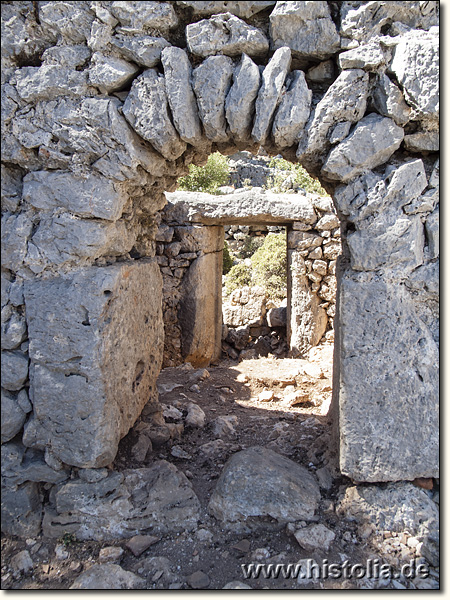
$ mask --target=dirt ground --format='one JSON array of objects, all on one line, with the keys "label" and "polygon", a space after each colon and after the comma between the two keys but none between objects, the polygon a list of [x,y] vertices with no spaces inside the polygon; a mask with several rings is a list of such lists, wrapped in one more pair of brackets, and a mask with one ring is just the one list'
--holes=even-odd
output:
[{"label": "dirt ground", "polygon": [[[100,550],[106,546],[122,547],[124,553],[115,561],[124,569],[147,579],[147,589],[191,589],[189,577],[198,570],[206,574],[208,583],[200,589],[221,589],[229,582],[242,581],[254,589],[374,588],[373,581],[364,580],[334,580],[300,583],[295,579],[245,579],[240,564],[253,562],[296,563],[301,559],[312,558],[318,561],[363,563],[369,558],[378,558],[395,566],[401,563],[393,545],[387,554],[376,541],[359,530],[356,524],[343,519],[335,513],[336,500],[343,487],[352,483],[334,471],[330,409],[333,344],[329,342],[313,349],[308,360],[264,358],[240,362],[224,360],[206,370],[195,370],[186,366],[163,369],[158,384],[166,422],[180,423],[179,413],[186,414],[185,407],[190,401],[199,404],[206,416],[204,428],[186,427],[179,437],[154,448],[141,463],[132,452],[138,438],[138,423],[122,441],[113,467],[117,470],[147,466],[159,458],[170,461],[189,478],[202,506],[202,518],[197,531],[165,536],[138,557],[125,548],[126,539],[114,543],[80,542],[75,540],[19,539],[2,536],[2,589],[68,589],[79,574],[98,562]],[[305,551],[286,528],[243,535],[227,532],[205,509],[227,459],[234,453],[251,446],[266,446],[304,466],[312,473],[326,465],[334,477],[330,489],[323,489],[318,520],[336,534],[329,550]],[[34,566],[27,574],[14,575],[10,565],[11,558],[23,549],[29,550]],[[232,432],[218,434],[214,420],[221,416],[235,416]],[[383,584],[388,589],[415,588],[413,582],[400,580]],[[273,399],[262,401],[261,392],[268,397],[273,393]]]}]

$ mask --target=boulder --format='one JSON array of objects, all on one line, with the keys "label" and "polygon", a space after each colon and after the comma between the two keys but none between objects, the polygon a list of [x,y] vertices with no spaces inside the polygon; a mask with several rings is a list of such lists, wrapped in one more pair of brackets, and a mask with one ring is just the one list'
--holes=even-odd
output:
[{"label": "boulder", "polygon": [[389,56],[388,52],[383,50],[378,40],[368,43],[346,51],[339,54],[338,61],[341,69],[363,69],[367,71],[375,71],[382,65],[387,63]]},{"label": "boulder", "polygon": [[438,152],[440,148],[439,131],[424,131],[405,136],[404,143],[406,149],[413,153],[432,152]]},{"label": "boulder", "polygon": [[199,113],[204,129],[206,137],[213,142],[226,142],[228,138],[225,116],[225,100],[231,85],[231,81],[233,73],[233,62],[231,58],[224,56],[213,56],[208,58],[200,65],[194,69],[192,79],[194,92],[196,96],[198,105]]},{"label": "boulder", "polygon": [[245,287],[236,289],[231,295],[229,303],[223,304],[223,322],[230,327],[262,325],[264,321],[266,310],[267,293],[263,288],[257,287]]},{"label": "boulder", "polygon": [[245,53],[250,56],[258,56],[266,54],[269,49],[269,41],[263,32],[259,29],[249,25],[237,17],[228,12],[222,14],[218,14],[209,19],[189,24],[186,28],[186,39],[189,50],[192,54],[203,57],[219,54],[233,57]]},{"label": "boulder", "polygon": [[9,350],[13,350],[18,348],[22,342],[26,340],[27,334],[26,322],[24,316],[15,310],[10,305],[2,311],[1,320],[2,321],[1,328],[1,349]]},{"label": "boulder", "polygon": [[109,8],[111,12],[119,21],[122,26],[129,28],[135,33],[140,33],[154,29],[164,32],[174,28],[178,25],[178,20],[174,9],[171,3],[165,2],[156,2],[148,1],[144,3],[136,0],[116,1],[112,2]]},{"label": "boulder", "polygon": [[123,569],[119,565],[111,564],[95,565],[91,567],[86,571],[77,577],[69,589],[78,590],[90,589],[91,590],[118,590],[145,589],[145,580],[131,572]]},{"label": "boulder", "polygon": [[13,391],[18,391],[23,387],[28,377],[28,368],[29,360],[28,356],[17,350],[15,351],[2,351],[1,356],[1,384],[6,390]]},{"label": "boulder", "polygon": [[141,66],[149,68],[157,66],[160,62],[162,50],[170,46],[170,44],[164,37],[157,37],[130,35],[116,35],[111,38],[111,43],[123,57]]},{"label": "boulder", "polygon": [[[157,264],[149,259],[128,263],[120,263],[103,268],[91,267],[75,273],[26,282],[25,289],[31,360],[31,392],[34,408],[33,418],[28,422],[24,437],[26,445],[39,448],[49,446],[57,457],[67,464],[83,467],[99,467],[109,464],[116,454],[119,441],[129,430],[150,398],[155,402],[156,378],[161,366],[163,341],[163,329],[160,298],[161,276]],[[130,345],[130,338],[136,341]]]},{"label": "boulder", "polygon": [[277,147],[281,148],[293,146],[298,141],[300,134],[309,118],[312,94],[307,85],[304,72],[302,71],[294,71],[288,89],[283,97],[275,115],[272,131],[273,138]]},{"label": "boulder", "polygon": [[1,412],[2,416],[1,423],[1,444],[10,441],[22,428],[26,419],[26,414],[19,405],[15,396],[7,391],[2,389],[1,392]]},{"label": "boulder", "polygon": [[90,11],[88,6],[79,3],[67,2],[47,2],[39,7],[39,19],[43,27],[44,31],[48,31],[57,36],[62,38],[65,44],[83,44],[89,37],[92,23],[94,19],[94,14]]},{"label": "boulder", "polygon": [[186,149],[186,143],[181,140],[169,117],[169,110],[164,77],[160,75],[153,69],[148,69],[134,81],[123,106],[123,113],[128,122],[142,138],[150,142],[154,148],[168,160],[176,160]]},{"label": "boulder", "polygon": [[221,522],[224,527],[243,531],[258,526],[267,526],[268,519],[275,520],[278,526],[297,520],[313,520],[320,498],[320,493],[317,483],[309,472],[302,466],[268,449],[260,447],[252,447],[235,454],[228,460],[218,481],[208,505],[208,511]]},{"label": "boulder", "polygon": [[108,94],[121,90],[129,84],[139,72],[139,67],[120,58],[103,55],[97,52],[93,54],[89,71],[89,80],[90,84],[98,88],[101,93]]},{"label": "boulder", "polygon": [[37,483],[27,482],[20,486],[9,486],[2,477],[1,506],[1,529],[4,534],[26,538],[38,536],[41,530],[42,512],[42,498],[40,497],[39,486]]},{"label": "boulder", "polygon": [[21,213],[17,215],[12,215],[5,213],[2,217],[1,226],[2,230],[1,245],[1,261],[2,267],[10,270],[14,272],[18,270],[22,265],[27,253],[27,244],[33,229],[33,223],[30,218],[26,213]]},{"label": "boulder", "polygon": [[226,98],[225,105],[226,118],[235,141],[242,142],[249,141],[254,114],[255,101],[258,94],[260,82],[260,72],[258,66],[244,53],[240,62],[234,69],[233,74],[233,83]]},{"label": "boulder", "polygon": [[91,56],[91,50],[84,45],[78,45],[74,46],[56,46],[46,49],[41,58],[43,64],[50,65],[59,65],[63,67],[68,67],[74,69],[85,65]]},{"label": "boulder", "polygon": [[72,68],[62,67],[58,65],[44,65],[40,67],[25,67],[18,70],[16,88],[21,99],[27,102],[33,102],[54,100],[63,96],[80,96],[87,95],[88,90],[87,85],[87,71],[78,71]]},{"label": "boulder", "polygon": [[411,109],[406,103],[401,91],[390,79],[387,75],[383,73],[378,76],[376,85],[374,89],[372,97],[375,109],[382,115],[393,119],[397,125],[403,126],[409,121],[411,114]]}]

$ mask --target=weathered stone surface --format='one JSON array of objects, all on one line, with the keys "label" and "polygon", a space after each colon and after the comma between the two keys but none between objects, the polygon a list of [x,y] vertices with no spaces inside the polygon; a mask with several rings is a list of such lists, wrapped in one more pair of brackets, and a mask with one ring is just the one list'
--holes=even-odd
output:
[{"label": "weathered stone surface", "polygon": [[12,308],[12,306],[9,306],[2,310],[1,317],[1,350],[13,350],[19,347],[22,342],[26,339],[26,324],[24,316]]},{"label": "weathered stone surface", "polygon": [[204,16],[208,16],[225,12],[229,12],[241,18],[248,18],[257,13],[267,8],[276,4],[276,0],[268,1],[252,1],[243,3],[239,1],[181,1],[177,2],[178,5],[192,8],[194,15]]},{"label": "weathered stone surface", "polygon": [[120,58],[103,55],[97,51],[92,57],[89,72],[89,80],[90,84],[98,88],[102,93],[107,94],[120,90],[128,85],[139,71],[138,67]]},{"label": "weathered stone surface", "polygon": [[405,136],[404,142],[406,149],[412,152],[438,152],[440,147],[439,138],[439,131],[425,131]]},{"label": "weathered stone surface", "polygon": [[60,486],[55,495],[55,508],[46,508],[43,525],[45,534],[51,537],[59,537],[63,531],[73,533],[81,540],[93,539],[101,541],[111,541],[117,539],[127,539],[135,535],[175,532],[194,529],[197,525],[200,514],[200,504],[188,479],[173,465],[165,461],[157,461],[149,468],[127,470],[122,473],[112,472],[98,483],[88,483],[78,480],[74,480]]},{"label": "weathered stone surface", "polygon": [[317,105],[310,118],[305,133],[300,140],[297,155],[298,159],[304,164],[316,167],[321,164],[321,159],[330,147],[327,138],[331,129],[340,122],[346,122],[355,123],[363,117],[367,105],[368,87],[369,79],[368,74],[360,69],[343,71],[329,88],[326,93]]},{"label": "weathered stone surface", "polygon": [[439,120],[439,35],[419,31],[415,31],[402,37],[394,52],[394,57],[390,67],[402,87],[406,101],[412,106],[419,117]]},{"label": "weathered stone surface", "polygon": [[187,578],[187,582],[189,586],[193,589],[207,589],[210,583],[210,579],[208,575],[202,571],[196,571]]},{"label": "weathered stone surface", "polygon": [[91,56],[91,52],[90,49],[83,45],[78,45],[74,46],[55,46],[47,49],[43,54],[41,58],[43,64],[50,65],[59,65],[63,67],[68,67],[73,69],[85,65]]},{"label": "weathered stone surface", "polygon": [[[222,256],[220,252],[212,252],[199,257],[192,263],[182,282],[182,299],[180,303],[179,318],[182,334],[182,354],[185,361],[199,367],[206,366],[212,361],[220,357],[221,351],[221,288],[222,284],[221,273]],[[223,248],[223,229],[216,234],[220,237]]]},{"label": "weathered stone surface", "polygon": [[256,114],[252,131],[252,137],[257,143],[264,144],[270,131],[272,117],[280,100],[284,82],[291,63],[291,50],[285,46],[276,51],[262,73],[262,82],[260,90],[257,97],[255,106]]},{"label": "weathered stone surface", "polygon": [[42,513],[42,501],[40,497],[38,484],[34,483],[28,482],[17,488],[8,486],[2,478],[1,507],[1,528],[2,532],[8,535],[16,535],[22,537],[34,537],[39,535],[41,529]]},{"label": "weathered stone surface", "polygon": [[231,58],[223,56],[213,56],[205,60],[201,65],[194,69],[192,78],[194,91],[197,99],[199,113],[204,129],[206,137],[212,141],[217,142],[226,142],[228,138],[226,129],[225,110],[225,100],[231,85],[231,80],[233,72],[233,63]]},{"label": "weathered stone surface", "polygon": [[287,323],[287,306],[280,306],[282,307],[273,308],[268,311],[267,315],[267,319],[269,327],[286,327]]},{"label": "weathered stone surface", "polygon": [[252,126],[255,107],[255,101],[258,94],[260,82],[260,72],[258,66],[244,53],[240,62],[234,69],[233,76],[233,83],[226,98],[225,105],[226,118],[235,141],[244,142],[249,140]]},{"label": "weathered stone surface", "polygon": [[432,214],[428,216],[425,224],[426,236],[428,244],[431,259],[432,258],[437,258],[439,255],[439,205],[433,212]]},{"label": "weathered stone surface", "polygon": [[433,500],[429,497],[425,491],[408,482],[395,482],[383,487],[375,485],[348,487],[338,506],[339,513],[352,520],[356,519],[360,524],[373,524],[378,531],[406,532],[424,543],[424,556],[434,565],[439,565],[439,509]]},{"label": "weathered stone surface", "polygon": [[285,46],[291,48],[293,56],[297,58],[307,58],[324,59],[329,57],[339,49],[340,39],[332,20],[327,2],[321,1],[308,2],[300,1],[291,2],[279,1],[270,16],[270,30],[275,49]]},{"label": "weathered stone surface", "polygon": [[78,44],[84,42],[88,39],[94,15],[89,9],[89,6],[82,3],[66,2],[43,2],[39,7],[39,18],[44,28],[61,37],[64,42],[74,43]]},{"label": "weathered stone surface", "polygon": [[377,276],[347,272],[341,280],[336,327],[339,332],[339,381],[340,467],[342,472],[354,480],[367,482],[411,480],[417,477],[438,477],[439,454],[438,449],[438,350],[429,330],[418,318],[408,292],[403,286],[389,283]]},{"label": "weathered stone surface", "polygon": [[203,57],[219,54],[230,56],[238,56],[242,53],[252,56],[264,55],[269,49],[269,42],[266,36],[260,29],[251,26],[230,13],[226,12],[198,22],[190,24],[186,27],[186,39],[189,50],[192,54]]},{"label": "weathered stone surface", "polygon": [[258,326],[263,324],[266,311],[267,292],[261,287],[249,287],[237,288],[231,295],[228,303],[224,303],[223,308],[223,322],[230,327],[237,327],[245,325],[252,326]]},{"label": "weathered stone surface", "polygon": [[308,88],[303,71],[294,71],[288,90],[284,95],[278,108],[275,117],[272,130],[272,134],[276,145],[281,148],[293,146],[298,140],[301,132],[309,118],[312,95],[312,93]]},{"label": "weathered stone surface", "polygon": [[339,65],[341,69],[363,69],[369,71],[373,71],[387,62],[389,55],[387,51],[384,51],[380,45],[379,41],[376,40],[347,51],[340,54],[338,59]]},{"label": "weathered stone surface", "polygon": [[173,6],[168,2],[154,2],[148,1],[144,2],[132,0],[112,2],[110,9],[111,13],[119,20],[122,25],[130,29],[134,33],[139,33],[151,29],[156,29],[160,31],[166,31],[177,26],[178,22]]},{"label": "weathered stone surface", "polygon": [[16,88],[20,97],[27,102],[36,102],[42,100],[50,100],[58,98],[62,96],[81,96],[87,94],[87,71],[81,71],[57,65],[44,65],[40,67],[24,67],[18,71]]},{"label": "weathered stone surface", "polygon": [[127,541],[126,546],[133,554],[133,555],[137,557],[139,556],[152,545],[161,540],[158,537],[149,535],[136,535]]},{"label": "weathered stone surface", "polygon": [[93,174],[82,177],[71,172],[59,171],[33,171],[25,176],[23,183],[23,199],[34,207],[43,210],[52,210],[62,207],[81,217],[94,217],[114,221],[120,218],[124,205],[128,198],[126,195],[116,190],[113,183],[103,177]]},{"label": "weathered stone surface", "polygon": [[23,550],[14,555],[11,560],[10,565],[14,575],[18,577],[23,574],[24,575],[28,574],[32,571],[34,564],[28,551],[27,550]]},{"label": "weathered stone surface", "polygon": [[326,60],[328,61],[323,61],[316,65],[310,68],[307,72],[306,79],[309,81],[321,83],[329,81],[334,78],[334,64],[332,60]]},{"label": "weathered stone surface", "polygon": [[182,48],[171,47],[163,50],[161,56],[165,77],[166,91],[174,123],[182,140],[192,145],[198,145],[202,140],[202,133],[195,96],[191,84],[192,68],[186,52]]},{"label": "weathered stone surface", "polygon": [[298,520],[312,520],[320,498],[319,486],[305,468],[290,460],[270,450],[260,447],[252,447],[233,455],[226,464],[208,504],[208,511],[227,527],[243,530],[256,526],[270,517],[280,524]]},{"label": "weathered stone surface", "polygon": [[1,204],[2,210],[12,212],[16,211],[20,202],[22,193],[22,174],[19,168],[7,167],[3,164],[1,166]]},{"label": "weathered stone surface", "polygon": [[156,150],[169,160],[176,160],[186,149],[186,143],[181,140],[170,119],[168,109],[168,102],[165,85],[165,79],[153,69],[149,69],[137,78],[134,82],[123,106],[123,113],[128,122],[142,138],[150,142]]},{"label": "weathered stone surface", "polygon": [[162,50],[165,48],[170,47],[170,43],[166,39],[161,37],[139,36],[118,35],[111,38],[111,43],[120,53],[125,58],[134,62],[139,65],[149,68],[158,65],[160,61]]},{"label": "weathered stone surface", "polygon": [[55,470],[47,464],[45,457],[43,452],[31,449],[26,449],[21,443],[11,442],[3,445],[1,450],[2,466],[2,475],[9,486],[19,486],[28,481],[39,483],[43,482],[55,484],[65,481],[70,475],[70,471],[61,467],[61,464],[58,465],[59,469]]},{"label": "weathered stone surface", "polygon": [[[25,292],[32,364],[31,389],[34,408],[33,419],[28,422],[24,438],[26,445],[41,448],[49,445],[55,455],[66,463],[82,467],[99,467],[110,463],[116,453],[119,440],[128,432],[150,397],[154,397],[162,357],[163,331],[160,301],[156,291],[161,288],[161,279],[158,266],[152,261],[143,260],[132,263],[122,263],[103,268],[92,267],[76,274],[25,283]],[[116,368],[120,359],[121,369]],[[130,338],[136,341],[130,345]]]},{"label": "weathered stone surface", "polygon": [[386,74],[380,74],[373,92],[373,102],[376,109],[381,115],[392,118],[400,126],[404,125],[409,121],[411,113],[411,109],[406,103],[401,91],[389,78]]},{"label": "weathered stone surface", "polygon": [[4,388],[11,391],[16,391],[21,389],[25,383],[28,377],[28,356],[19,351],[3,351],[1,354],[1,383]]},{"label": "weathered stone surface", "polygon": [[26,414],[19,405],[15,396],[7,391],[2,389],[1,394],[1,412],[2,416],[1,423],[1,443],[3,444],[11,439],[21,430],[26,419]]},{"label": "weathered stone surface", "polygon": [[364,171],[369,170],[386,162],[399,147],[404,137],[404,130],[397,126],[393,120],[375,114],[371,114],[360,120],[354,131],[347,138],[331,151],[322,169],[322,174],[330,179],[344,181],[349,181]]},{"label": "weathered stone surface", "polygon": [[2,218],[1,229],[2,227],[1,250],[1,262],[3,267],[15,271],[19,269],[25,258],[27,251],[27,244],[33,228],[33,223],[25,213],[17,215],[10,215],[7,212]]},{"label": "weathered stone surface", "polygon": [[103,565],[94,565],[76,578],[75,582],[71,585],[69,589],[76,590],[90,589],[91,590],[118,590],[145,589],[145,580],[131,572],[125,570],[118,565],[112,564],[107,564]]},{"label": "weathered stone surface", "polygon": [[301,547],[308,551],[314,552],[314,551],[319,550],[328,551],[331,544],[335,538],[335,534],[321,523],[317,524],[313,524],[303,528],[295,532],[294,536]]}]

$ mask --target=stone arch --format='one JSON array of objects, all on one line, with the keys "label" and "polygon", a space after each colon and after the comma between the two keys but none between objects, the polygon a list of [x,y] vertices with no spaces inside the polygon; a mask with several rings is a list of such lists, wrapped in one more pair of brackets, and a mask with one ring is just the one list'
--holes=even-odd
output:
[{"label": "stone arch", "polygon": [[161,310],[162,282],[154,257],[158,214],[165,204],[164,191],[172,191],[190,163],[201,164],[214,149],[226,153],[263,145],[267,151],[300,161],[331,192],[343,226],[344,255],[339,268],[340,286],[337,317],[335,407],[339,415],[340,471],[357,481],[392,481],[438,475],[437,357],[438,183],[438,3],[385,3],[374,14],[370,3],[213,2],[139,3],[131,2],[93,3],[78,2],[40,3],[37,16],[29,3],[7,3],[2,14],[6,38],[3,71],[3,251],[2,264],[5,295],[4,400],[11,416],[1,435],[12,462],[8,489],[28,480],[20,463],[27,448],[33,449],[42,468],[41,481],[60,482],[71,468],[103,467],[113,460],[120,438],[129,430],[150,396],[157,411],[155,380],[161,365],[163,336]]}]

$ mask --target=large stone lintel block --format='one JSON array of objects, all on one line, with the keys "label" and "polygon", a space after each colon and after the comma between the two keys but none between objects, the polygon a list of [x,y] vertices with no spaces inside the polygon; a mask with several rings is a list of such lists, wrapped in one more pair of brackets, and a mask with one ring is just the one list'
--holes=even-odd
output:
[{"label": "large stone lintel block", "polygon": [[49,447],[57,457],[67,464],[82,467],[99,467],[107,465],[114,459],[120,439],[129,431],[147,402],[152,398],[157,402],[156,379],[161,366],[163,346],[162,297],[162,281],[158,265],[150,259],[126,263],[118,263],[105,268],[91,267],[78,272],[43,280],[30,281],[25,286],[26,311],[29,331],[31,366],[30,373],[31,391],[34,413],[25,430],[24,444],[39,448]]},{"label": "large stone lintel block", "polygon": [[371,482],[411,480],[417,477],[439,477],[439,399],[438,349],[429,329],[419,318],[410,295],[403,285],[388,282],[378,275],[366,273],[357,274],[349,270],[342,276],[336,324],[338,349],[339,397],[340,465],[342,473],[359,482]]}]

